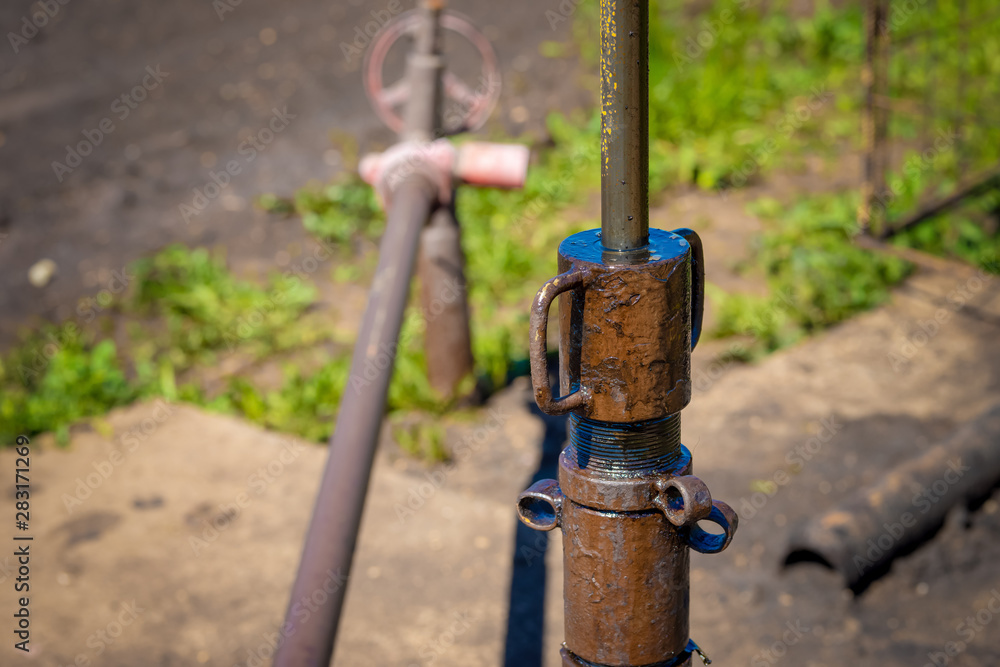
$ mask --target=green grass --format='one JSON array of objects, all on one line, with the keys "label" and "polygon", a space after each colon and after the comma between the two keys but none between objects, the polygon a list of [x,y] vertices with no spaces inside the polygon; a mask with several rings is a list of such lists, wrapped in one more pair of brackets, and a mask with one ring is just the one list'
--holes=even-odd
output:
[{"label": "green grass", "polygon": [[124,370],[117,357],[115,344],[109,340],[96,341],[71,323],[60,327],[50,326],[0,360],[0,442],[10,445],[21,434],[31,435],[43,431],[55,431],[60,442],[67,442],[69,425],[82,418],[103,414],[109,409],[135,400],[141,393],[127,380]]},{"label": "green grass", "polygon": [[906,277],[912,267],[896,257],[864,250],[852,242],[858,231],[855,217],[858,201],[856,195],[832,194],[807,198],[789,206],[770,199],[759,199],[752,208],[765,222],[765,232],[758,238],[753,253],[753,266],[764,273],[771,296],[763,297],[725,293],[715,288],[710,294],[718,310],[716,337],[751,335],[756,343],[747,350],[751,356],[773,351],[885,301],[892,286]]},{"label": "green grass", "polygon": [[855,112],[859,97],[851,90],[863,50],[859,9],[852,7],[837,12],[820,2],[813,17],[799,20],[780,10],[782,3],[771,3],[766,9],[758,2],[719,2],[707,13],[686,19],[682,0],[661,0],[650,7],[655,16],[650,37],[650,86],[651,181],[655,186],[692,182],[706,189],[742,186],[781,164],[787,149],[818,149],[847,137],[853,125],[830,120]]},{"label": "green grass", "polygon": [[305,309],[316,299],[316,289],[297,276],[274,274],[263,288],[237,279],[227,270],[222,257],[211,257],[205,249],[190,250],[183,246],[173,245],[150,258],[134,263],[136,289],[124,307],[138,316],[163,319],[167,335],[156,343],[171,352],[172,361],[185,367],[200,361],[211,361],[219,350],[230,351],[253,343],[259,357],[285,346],[282,334],[298,321]]},{"label": "green grass", "polygon": [[[43,430],[54,430],[64,442],[69,425],[80,419],[102,415],[110,409],[142,397],[159,396],[211,404],[221,407],[239,406],[239,385],[228,391],[231,396],[209,402],[196,386],[177,386],[177,376],[193,369],[212,367],[223,354],[239,353],[257,359],[278,351],[315,343],[308,328],[295,326],[316,296],[315,288],[294,276],[275,275],[262,287],[236,278],[226,269],[223,259],[202,249],[191,250],[175,244],[129,268],[131,290],[103,306],[93,325],[83,329],[73,323],[48,327],[31,336],[0,360],[0,438],[10,443],[17,434],[34,434]],[[117,316],[127,322],[128,338],[117,342],[104,331]],[[88,312],[97,313],[92,303]]]}]

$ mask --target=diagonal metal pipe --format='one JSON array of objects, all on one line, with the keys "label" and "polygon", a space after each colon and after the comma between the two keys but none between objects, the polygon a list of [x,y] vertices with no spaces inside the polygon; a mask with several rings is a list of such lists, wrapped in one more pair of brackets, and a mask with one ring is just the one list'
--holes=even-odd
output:
[{"label": "diagonal metal pipe", "polygon": [[[423,0],[420,4],[415,48],[408,61],[407,80],[410,90],[401,130],[401,142],[384,154],[366,156],[359,167],[363,177],[376,188],[389,213],[379,251],[379,262],[353,356],[346,392],[342,400],[328,458],[274,660],[274,667],[328,667],[332,658],[368,486],[412,278],[419,254],[422,259],[422,293],[427,324],[429,375],[432,383],[445,397],[454,393],[473,368],[459,224],[454,216],[454,188],[460,182],[501,188],[523,186],[529,156],[526,147],[467,143],[460,152],[440,137],[444,66],[441,50],[443,20],[459,20],[442,13],[443,0]],[[459,21],[463,34],[477,34],[472,27]]]},{"label": "diagonal metal pipe", "polygon": [[328,667],[331,660],[381,424],[416,257],[419,237],[437,200],[437,187],[421,175],[407,177],[393,194],[394,200],[379,250],[379,260],[351,365],[348,384],[340,408],[336,430],[331,438],[329,454],[282,631],[283,642],[276,651],[274,667]]}]

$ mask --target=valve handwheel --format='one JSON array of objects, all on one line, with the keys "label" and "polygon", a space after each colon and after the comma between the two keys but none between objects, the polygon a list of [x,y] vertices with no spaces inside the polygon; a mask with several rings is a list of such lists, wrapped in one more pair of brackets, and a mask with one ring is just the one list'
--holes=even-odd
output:
[{"label": "valve handwheel", "polygon": [[[443,74],[444,96],[458,107],[458,113],[445,113],[446,125],[443,129],[445,136],[479,129],[490,116],[499,98],[500,90],[500,72],[496,55],[488,39],[464,17],[451,11],[441,13],[441,27],[465,38],[478,52],[482,62],[480,84],[475,90],[446,69]],[[365,90],[378,116],[392,131],[399,132],[403,129],[404,121],[398,110],[407,100],[411,92],[409,82],[404,78],[386,88],[383,79],[383,68],[389,51],[401,37],[414,32],[423,18],[419,10],[411,10],[399,16],[385,25],[375,37],[365,57],[364,70]]]}]

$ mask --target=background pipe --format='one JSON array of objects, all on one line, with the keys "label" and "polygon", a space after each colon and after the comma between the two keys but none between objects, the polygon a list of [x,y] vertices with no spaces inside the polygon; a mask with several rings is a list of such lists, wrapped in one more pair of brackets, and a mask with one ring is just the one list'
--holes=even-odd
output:
[{"label": "background pipe", "polygon": [[[417,251],[419,236],[437,200],[437,186],[415,174],[404,179],[393,194],[393,204],[381,243],[377,268],[353,357],[348,383],[340,407],[339,416],[297,575],[282,631],[285,640],[276,651],[274,667],[326,667],[330,664],[384,410]],[[312,612],[318,598],[325,601]],[[302,611],[309,600],[309,615]]]},{"label": "background pipe", "polygon": [[895,557],[919,544],[940,527],[949,511],[959,504],[984,497],[1000,480],[1000,404],[997,404],[958,430],[949,440],[933,447],[921,455],[896,467],[875,484],[860,490],[832,509],[793,529],[786,565],[804,562],[820,562],[840,572],[844,577],[846,584],[857,592],[886,569]]},{"label": "background pipe", "polygon": [[432,215],[430,221],[421,234],[418,270],[421,286],[421,304],[426,325],[425,344],[428,378],[430,384],[439,395],[447,399],[457,398],[463,382],[474,370],[465,269],[465,259],[461,244],[461,229],[455,217],[453,196],[451,203],[439,206]]}]

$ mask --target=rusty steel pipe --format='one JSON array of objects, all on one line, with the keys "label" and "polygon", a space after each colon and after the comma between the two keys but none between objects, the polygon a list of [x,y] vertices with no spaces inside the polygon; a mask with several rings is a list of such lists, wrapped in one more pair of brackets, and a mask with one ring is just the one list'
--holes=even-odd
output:
[{"label": "rusty steel pipe", "polygon": [[[541,480],[519,496],[519,519],[536,530],[562,529],[564,553],[565,643],[562,653],[564,667],[689,667],[693,653],[705,656],[689,637],[689,549],[710,554],[725,550],[736,531],[738,516],[727,504],[713,499],[706,485],[691,473],[691,453],[681,444],[679,411],[690,401],[690,356],[696,314],[704,295],[693,292],[695,265],[694,244],[684,239],[694,232],[674,233],[651,230],[646,264],[607,265],[597,229],[567,238],[560,247],[560,275],[540,290],[531,317],[531,368],[537,403],[547,414],[569,413],[569,443],[560,456],[558,480]],[[556,298],[560,299],[560,397],[554,398],[548,384],[545,348],[547,309]],[[704,521],[718,524],[722,534],[707,533],[698,523]]]},{"label": "rusty steel pipe", "polygon": [[465,260],[461,244],[461,232],[452,204],[440,206],[435,210],[421,235],[417,273],[420,279],[422,309],[426,325],[425,339],[428,379],[432,388],[445,398],[456,398],[465,379],[471,376],[474,370],[465,269]]},{"label": "rusty steel pipe", "polygon": [[[399,17],[404,27],[416,16],[417,45],[408,62],[407,105],[401,127],[401,142],[381,155],[367,155],[358,167],[364,179],[374,186],[389,216],[380,247],[379,261],[359,335],[328,458],[273,665],[277,667],[328,667],[332,656],[391,377],[412,276],[419,255],[429,341],[428,356],[450,366],[429,368],[434,385],[451,391],[472,367],[468,317],[459,229],[454,216],[455,185],[467,182],[496,187],[520,187],[525,181],[528,158],[528,148],[479,143],[468,145],[460,152],[440,137],[444,64],[440,50],[442,25],[471,36],[487,62],[495,62],[488,44],[472,26],[454,16],[442,14],[443,0],[423,0],[417,14]],[[389,112],[379,72],[367,71],[366,87],[382,119],[400,120]],[[371,48],[380,55],[373,61],[379,68],[386,51],[403,33],[400,23],[391,23]],[[444,356],[442,345],[450,346],[450,357]]]},{"label": "rusty steel pipe", "polygon": [[786,565],[804,562],[819,562],[841,573],[847,586],[857,591],[884,571],[895,557],[917,545],[940,527],[949,511],[958,504],[984,498],[1000,480],[1000,404],[996,404],[958,430],[952,437],[893,469],[878,482],[857,492],[826,512],[794,528],[790,537]]},{"label": "rusty steel pipe", "polygon": [[[680,412],[691,399],[690,354],[700,328],[704,283],[700,241],[691,229],[670,232],[650,229],[646,263],[609,264],[599,229],[579,233],[564,240],[559,249],[560,274],[540,289],[531,314],[530,358],[536,402],[546,414],[569,414],[569,443],[560,458],[558,480],[542,480],[519,498],[518,511],[521,521],[538,530],[563,529],[566,665],[624,667],[685,664],[696,648],[688,636],[688,549],[714,554],[729,546],[738,518],[727,504],[713,499],[705,484],[691,473],[691,455],[681,443]],[[553,397],[548,381],[545,344],[549,306],[558,299],[560,321],[560,397]],[[707,533],[698,522],[713,522],[723,529],[720,535]]]},{"label": "rusty steel pipe", "polygon": [[444,3],[423,1],[419,8],[423,19],[419,24],[416,31],[414,49],[407,57],[406,81],[410,87],[410,96],[404,112],[404,127],[402,135],[403,140],[427,142],[442,136],[443,76],[445,65],[441,50],[442,32],[440,20]]},{"label": "rusty steel pipe", "polygon": [[[465,258],[461,243],[460,229],[454,211],[455,195],[451,192],[451,197],[432,214],[429,224],[420,235],[417,271],[421,285],[422,304],[426,326],[424,346],[430,384],[440,396],[449,400],[457,398],[462,381],[474,372],[474,368],[465,275]],[[414,49],[407,60],[407,75],[412,97],[406,108],[403,140],[426,142],[442,137],[444,133],[443,116],[445,63],[442,53],[442,30],[441,21],[444,5],[440,0],[424,0],[419,7],[424,17],[417,31]]]},{"label": "rusty steel pipe", "polygon": [[[561,655],[566,667],[689,667],[693,653],[705,657],[689,637],[689,550],[714,554],[728,547],[737,526],[737,515],[727,504],[713,499],[705,483],[691,474],[691,455],[681,442],[680,412],[691,399],[691,352],[700,335],[704,298],[704,261],[701,241],[694,231],[648,229],[648,1],[602,0],[602,228],[574,234],[559,245],[558,274],[541,288],[531,309],[529,355],[536,402],[544,413],[569,414],[569,442],[559,459],[558,480],[541,480],[520,495],[517,507],[520,520],[535,530],[563,530],[565,642]],[[548,312],[557,301],[559,310],[559,397],[549,387],[547,362]],[[699,522],[717,523],[722,533],[706,533]]]},{"label": "rusty steel pipe", "polygon": [[379,432],[380,432],[395,355],[416,258],[419,236],[437,200],[437,187],[419,175],[406,177],[393,194],[393,203],[380,247],[379,260],[352,361],[349,379],[340,407],[337,427],[331,439],[329,454],[281,634],[284,639],[275,653],[274,667],[328,667],[331,660]]}]

